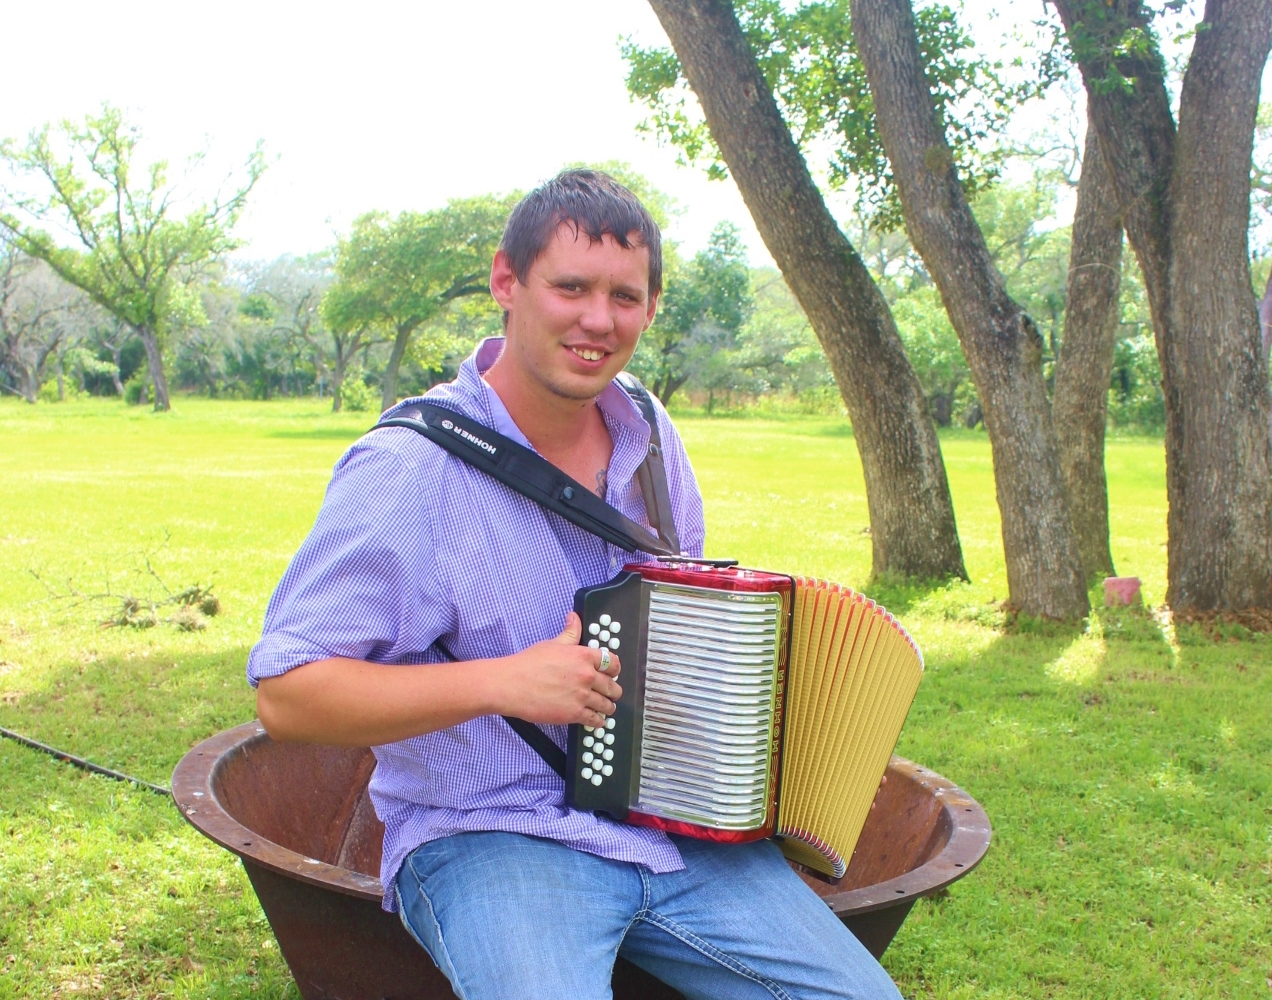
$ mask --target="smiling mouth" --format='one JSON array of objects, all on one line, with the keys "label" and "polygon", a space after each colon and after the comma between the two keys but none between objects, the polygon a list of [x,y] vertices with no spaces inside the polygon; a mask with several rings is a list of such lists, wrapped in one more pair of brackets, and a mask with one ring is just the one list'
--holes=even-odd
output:
[{"label": "smiling mouth", "polygon": [[572,346],[569,349],[583,360],[592,362],[600,360],[606,356],[606,352],[596,349],[585,348]]}]

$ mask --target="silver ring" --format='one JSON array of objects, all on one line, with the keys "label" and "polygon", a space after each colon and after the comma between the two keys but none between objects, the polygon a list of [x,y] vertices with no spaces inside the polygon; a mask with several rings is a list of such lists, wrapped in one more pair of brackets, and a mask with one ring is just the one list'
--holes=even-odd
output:
[{"label": "silver ring", "polygon": [[598,669],[603,672],[608,670],[612,661],[612,657],[609,649],[602,648],[600,658]]}]

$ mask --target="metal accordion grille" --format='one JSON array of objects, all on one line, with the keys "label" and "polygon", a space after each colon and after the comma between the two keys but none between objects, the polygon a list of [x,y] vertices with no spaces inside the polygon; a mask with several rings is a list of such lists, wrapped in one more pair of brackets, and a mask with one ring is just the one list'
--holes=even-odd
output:
[{"label": "metal accordion grille", "polygon": [[644,812],[724,830],[749,830],[761,825],[767,814],[777,658],[779,654],[782,601],[780,594],[747,593],[652,583],[649,604],[644,702],[636,808]]}]

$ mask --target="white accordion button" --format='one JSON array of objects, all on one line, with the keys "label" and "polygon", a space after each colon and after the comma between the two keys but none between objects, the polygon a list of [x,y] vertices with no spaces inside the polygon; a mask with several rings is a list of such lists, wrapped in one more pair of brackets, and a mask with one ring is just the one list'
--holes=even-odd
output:
[{"label": "white accordion button", "polygon": [[604,736],[604,741],[606,745],[612,745],[615,738],[613,734],[607,732]]},{"label": "white accordion button", "polygon": [[612,717],[606,719],[604,728],[608,730],[612,730],[615,726],[615,721]]},{"label": "white accordion button", "polygon": [[608,761],[612,760],[614,756],[614,750],[607,748],[603,752],[603,756],[604,760]]},{"label": "white accordion button", "polygon": [[583,738],[583,742],[584,746],[589,747],[593,746],[594,740],[593,736],[589,735],[585,735]]},{"label": "white accordion button", "polygon": [[600,646],[600,642],[596,639],[592,639],[588,641],[588,647],[595,649],[598,649]]},{"label": "white accordion button", "polygon": [[601,642],[607,642],[610,638],[610,633],[608,630],[602,629],[599,634],[599,638]]},{"label": "white accordion button", "polygon": [[602,782],[602,773],[594,773],[591,779],[592,784],[595,786],[599,786]]},{"label": "white accordion button", "polygon": [[599,622],[602,627],[608,626],[612,620],[610,615],[606,614],[602,614],[599,619]]},{"label": "white accordion button", "polygon": [[617,621],[612,621],[610,625],[610,631],[615,634],[619,633],[621,630],[621,623]]},{"label": "white accordion button", "polygon": [[616,637],[608,639],[608,645],[610,649],[615,650],[619,648],[620,644],[620,640]]},{"label": "white accordion button", "polygon": [[613,772],[612,765],[607,764],[602,767],[602,772],[605,777],[611,776]]},{"label": "white accordion button", "polygon": [[593,772],[590,767],[583,767],[580,773],[582,777],[586,780],[592,778]]},{"label": "white accordion button", "polygon": [[590,752],[584,752],[582,755],[582,759],[584,763],[588,764],[592,764],[594,760],[594,755]]},{"label": "white accordion button", "polygon": [[600,630],[600,626],[595,622],[590,624],[588,629],[589,633],[594,636],[597,635]]}]

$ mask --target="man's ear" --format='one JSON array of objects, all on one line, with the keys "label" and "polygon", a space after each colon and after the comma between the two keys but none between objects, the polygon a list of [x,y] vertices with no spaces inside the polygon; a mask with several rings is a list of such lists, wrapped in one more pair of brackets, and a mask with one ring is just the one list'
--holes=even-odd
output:
[{"label": "man's ear", "polygon": [[504,250],[500,249],[495,254],[492,264],[490,278],[490,290],[493,298],[503,310],[508,311],[512,307],[513,290],[518,280],[508,255]]},{"label": "man's ear", "polygon": [[655,318],[661,295],[661,292],[651,294],[647,312],[646,321],[642,331],[648,330]]}]

